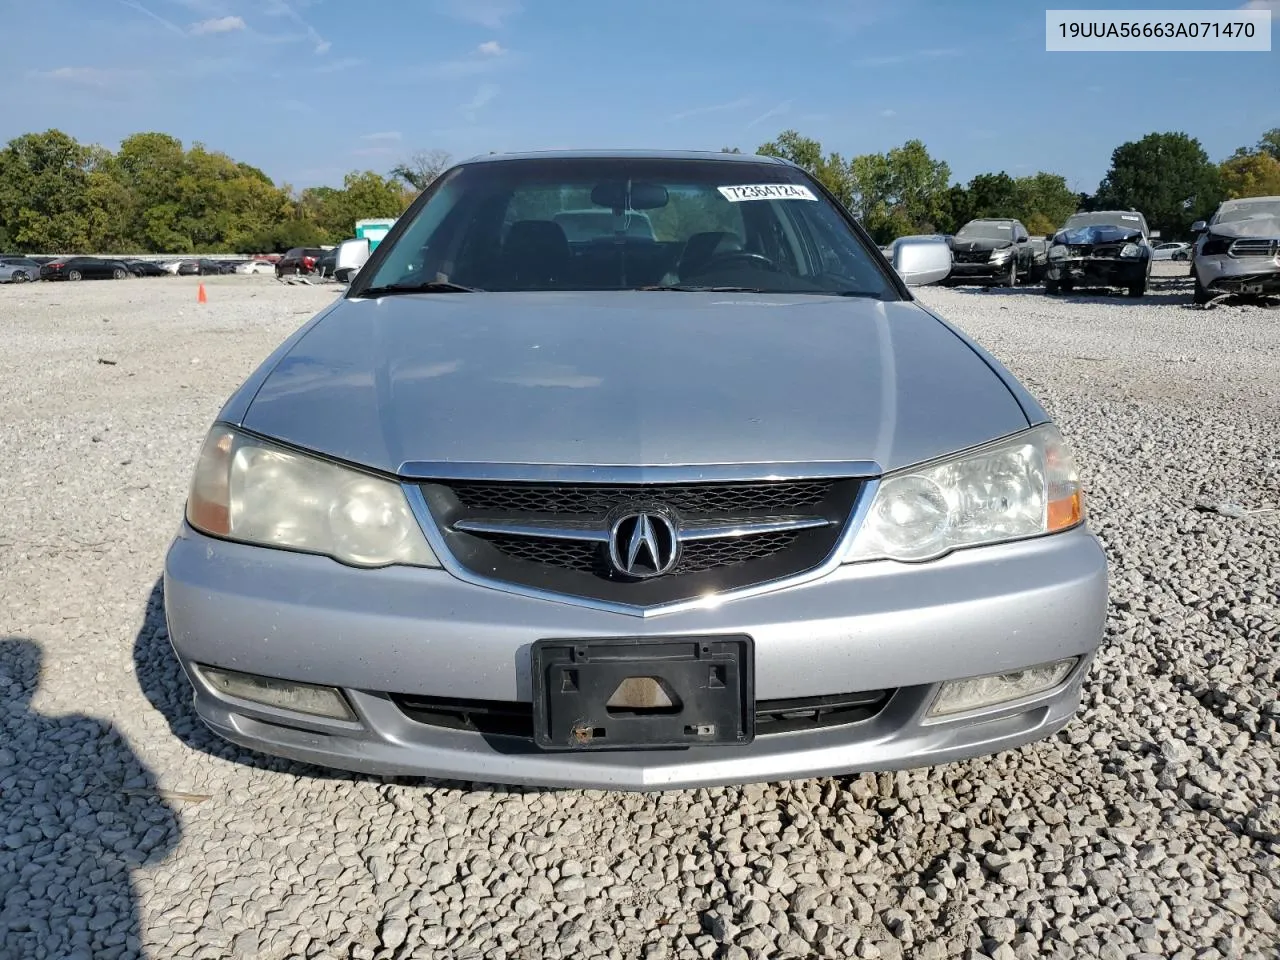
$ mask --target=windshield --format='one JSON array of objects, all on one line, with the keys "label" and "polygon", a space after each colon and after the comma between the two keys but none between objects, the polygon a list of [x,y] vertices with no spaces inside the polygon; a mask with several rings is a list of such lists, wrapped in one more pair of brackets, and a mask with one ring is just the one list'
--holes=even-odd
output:
[{"label": "windshield", "polygon": [[777,164],[692,159],[561,157],[488,161],[463,165],[446,174],[402,219],[398,238],[379,247],[370,270],[361,271],[349,295],[359,296],[369,289],[406,288],[430,284],[484,291],[507,291],[743,288],[761,292],[858,295],[897,300],[897,289],[840,212],[797,169]]},{"label": "windshield", "polygon": [[1063,231],[1086,226],[1108,225],[1140,230],[1143,234],[1147,234],[1146,224],[1141,214],[1133,212],[1119,211],[1105,211],[1101,212],[1078,213],[1070,217],[1063,226]]},{"label": "windshield", "polygon": [[1257,198],[1223,206],[1214,222],[1234,222],[1256,217],[1280,217],[1280,198]]},{"label": "windshield", "polygon": [[963,226],[954,237],[959,240],[987,239],[1011,240],[1013,236],[1013,226],[1011,222],[1005,221],[971,221]]}]

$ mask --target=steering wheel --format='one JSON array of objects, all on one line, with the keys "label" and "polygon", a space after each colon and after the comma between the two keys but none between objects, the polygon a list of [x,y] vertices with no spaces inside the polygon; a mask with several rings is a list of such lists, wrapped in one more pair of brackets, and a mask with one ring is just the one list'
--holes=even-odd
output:
[{"label": "steering wheel", "polygon": [[764,255],[753,251],[739,250],[714,254],[706,264],[704,270],[712,267],[736,263],[760,267],[771,272],[781,272],[781,268],[772,260]]}]

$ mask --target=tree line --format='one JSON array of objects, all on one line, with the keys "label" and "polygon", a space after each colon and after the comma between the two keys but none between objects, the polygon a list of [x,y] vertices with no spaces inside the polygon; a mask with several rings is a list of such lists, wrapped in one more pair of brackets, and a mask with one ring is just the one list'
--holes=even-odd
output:
[{"label": "tree line", "polygon": [[[369,170],[347,173],[342,186],[298,189],[275,182],[261,170],[197,143],[187,147],[169,134],[146,132],[127,137],[116,151],[80,143],[60,130],[17,136],[0,151],[0,251],[131,253],[268,252],[340,242],[352,234],[357,219],[398,216],[452,161],[440,150],[417,152],[385,174]],[[858,216],[878,243],[913,233],[952,233],[972,217],[1018,217],[1032,233],[1049,233],[1078,209],[1139,209],[1165,238],[1185,236],[1192,221],[1209,216],[1222,198],[1280,194],[1280,129],[1276,128],[1219,163],[1212,162],[1197,139],[1180,132],[1154,133],[1115,148],[1108,172],[1093,195],[1073,192],[1063,176],[1050,172],[1014,177],[1003,171],[979,174],[964,184],[953,183],[948,163],[931,156],[922,140],[913,139],[891,150],[846,158],[792,129],[759,146],[758,153],[786,158],[809,171]]]},{"label": "tree line", "polygon": [[931,156],[922,140],[914,139],[884,153],[859,155],[847,160],[838,153],[825,153],[819,142],[790,129],[760,147],[757,152],[787,159],[807,169],[858,216],[877,242],[886,243],[901,235],[924,233],[953,233],[968,220],[980,217],[1016,217],[1034,234],[1046,234],[1060,226],[1071,214],[1081,210],[1132,209],[1143,211],[1150,227],[1169,239],[1188,235],[1192,222],[1209,217],[1224,198],[1280,194],[1280,127],[1265,132],[1254,146],[1240,148],[1220,164],[1212,162],[1199,141],[1182,132],[1152,133],[1114,149],[1109,170],[1094,194],[1072,192],[1064,176],[1044,171],[1016,178],[1005,172],[978,174],[965,184],[952,184],[949,164]]}]

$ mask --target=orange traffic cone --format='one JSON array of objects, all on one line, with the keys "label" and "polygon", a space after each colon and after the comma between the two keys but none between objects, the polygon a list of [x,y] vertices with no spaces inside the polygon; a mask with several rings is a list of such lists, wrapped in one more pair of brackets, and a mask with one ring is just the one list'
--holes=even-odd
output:
[{"label": "orange traffic cone", "polygon": [[201,281],[198,288],[198,295],[197,299],[199,304],[206,304],[208,301],[206,290],[204,285]]}]

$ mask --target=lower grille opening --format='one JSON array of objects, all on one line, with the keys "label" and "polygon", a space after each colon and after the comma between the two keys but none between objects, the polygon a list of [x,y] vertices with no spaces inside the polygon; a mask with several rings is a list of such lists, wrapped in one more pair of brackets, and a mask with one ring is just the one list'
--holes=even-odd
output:
[{"label": "lower grille opening", "polygon": [[[527,702],[478,700],[392,694],[391,700],[409,719],[424,725],[466,731],[490,736],[511,737],[532,741],[533,733],[532,704]],[[895,691],[886,689],[845,694],[758,701],[756,707],[756,735],[762,736],[826,728],[864,722],[879,714]]]}]

